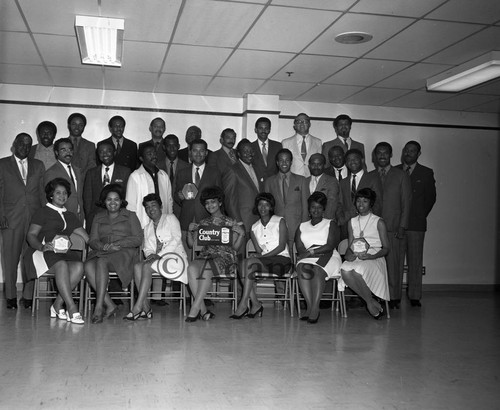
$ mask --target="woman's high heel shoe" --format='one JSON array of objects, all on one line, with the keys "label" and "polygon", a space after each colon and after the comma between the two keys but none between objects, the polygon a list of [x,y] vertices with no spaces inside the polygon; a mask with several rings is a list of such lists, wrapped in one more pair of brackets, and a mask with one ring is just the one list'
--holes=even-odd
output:
[{"label": "woman's high heel shoe", "polygon": [[212,312],[208,310],[202,315],[201,316],[202,320],[207,321],[208,321],[213,318],[215,318],[215,314]]},{"label": "woman's high heel shoe", "polygon": [[140,314],[140,318],[143,319],[152,319],[153,315],[152,309],[151,308],[146,312],[147,311],[142,311]]},{"label": "woman's high heel shoe", "polygon": [[84,324],[84,321],[81,315],[78,311],[72,314],[72,315],[68,312],[70,311],[66,311],[67,321],[72,323],[75,324]]},{"label": "woman's high heel shoe", "polygon": [[194,316],[187,316],[185,320],[185,322],[190,323],[194,322],[201,318],[201,314],[199,311],[198,314]]},{"label": "woman's high heel shoe", "polygon": [[50,310],[50,317],[52,318],[56,318],[56,317],[61,320],[67,320],[66,311],[63,309],[58,309],[60,310],[56,311],[53,305],[51,305]]},{"label": "woman's high heel shoe", "polygon": [[123,316],[123,320],[134,321],[138,320],[140,317],[142,312],[135,314],[133,312],[129,312],[124,318]]},{"label": "woman's high heel shoe", "polygon": [[307,323],[311,324],[315,324],[317,323],[319,319],[320,313],[318,313],[318,316],[314,319],[309,318],[307,321]]},{"label": "woman's high heel shoe", "polygon": [[258,315],[260,317],[262,317],[264,308],[263,307],[262,303],[261,305],[257,311],[253,313],[248,313],[248,318],[254,318]]},{"label": "woman's high heel shoe", "polygon": [[241,319],[245,316],[247,316],[249,312],[249,310],[248,308],[240,315],[233,314],[228,318],[240,320]]}]

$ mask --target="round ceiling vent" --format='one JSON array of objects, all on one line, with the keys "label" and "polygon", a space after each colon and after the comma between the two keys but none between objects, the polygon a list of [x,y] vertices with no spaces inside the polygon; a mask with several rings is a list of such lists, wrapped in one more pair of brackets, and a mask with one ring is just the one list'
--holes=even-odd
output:
[{"label": "round ceiling vent", "polygon": [[335,41],[342,44],[359,44],[364,43],[370,41],[373,37],[371,34],[363,32],[347,32],[339,34],[335,37]]}]

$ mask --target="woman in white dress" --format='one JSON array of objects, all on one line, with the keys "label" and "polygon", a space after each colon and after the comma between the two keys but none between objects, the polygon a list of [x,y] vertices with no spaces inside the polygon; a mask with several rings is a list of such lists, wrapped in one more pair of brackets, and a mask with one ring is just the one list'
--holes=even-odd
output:
[{"label": "woman in white dress", "polygon": [[338,245],[338,236],[335,232],[338,228],[332,220],[322,218],[327,204],[327,197],[322,192],[316,191],[308,198],[308,208],[311,220],[301,223],[295,234],[295,242],[297,250],[297,272],[299,285],[306,302],[307,308],[305,315],[299,320],[305,320],[309,323],[317,323],[319,316],[319,304],[325,287],[325,283],[329,278],[338,277],[341,263],[341,258],[336,249]]},{"label": "woman in white dress", "polygon": [[[345,261],[341,267],[341,273],[342,279],[339,283],[339,290],[343,291],[346,285],[358,294],[366,303],[367,310],[374,319],[380,319],[385,313],[380,303],[372,297],[372,293],[379,298],[389,300],[389,294],[387,280],[387,271],[385,257],[390,250],[385,223],[382,219],[371,212],[376,199],[376,193],[369,188],[362,188],[355,194],[355,202],[359,215],[351,219],[348,225],[349,247],[345,256]],[[362,246],[357,247],[352,245],[355,239],[359,242],[362,237],[370,247],[365,251]]]}]

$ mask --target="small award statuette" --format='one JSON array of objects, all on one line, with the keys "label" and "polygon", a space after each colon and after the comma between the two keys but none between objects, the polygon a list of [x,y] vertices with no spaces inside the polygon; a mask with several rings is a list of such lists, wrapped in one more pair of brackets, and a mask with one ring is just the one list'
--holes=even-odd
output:
[{"label": "small award statuette", "polygon": [[188,184],[185,184],[182,190],[183,197],[187,200],[193,200],[197,197],[198,189],[195,184],[191,183],[186,183]]},{"label": "small award statuette", "polygon": [[67,253],[71,246],[71,242],[68,237],[69,236],[63,235],[56,235],[53,240],[54,252],[57,253]]},{"label": "small award statuette", "polygon": [[351,251],[356,255],[365,254],[368,250],[370,246],[367,241],[362,237],[361,237],[353,239],[351,246]]}]

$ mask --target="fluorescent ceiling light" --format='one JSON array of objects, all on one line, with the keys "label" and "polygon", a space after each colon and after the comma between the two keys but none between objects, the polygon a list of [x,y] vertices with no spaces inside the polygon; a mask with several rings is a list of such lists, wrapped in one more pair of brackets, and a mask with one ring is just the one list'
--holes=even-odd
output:
[{"label": "fluorescent ceiling light", "polygon": [[121,67],[122,63],[123,49],[124,21],[123,19],[84,16],[76,16],[75,23],[75,28],[79,45],[82,63],[87,64]]},{"label": "fluorescent ceiling light", "polygon": [[427,91],[434,91],[457,92],[491,80],[500,76],[500,51],[493,51],[454,68],[444,73],[431,78],[427,80]]}]

